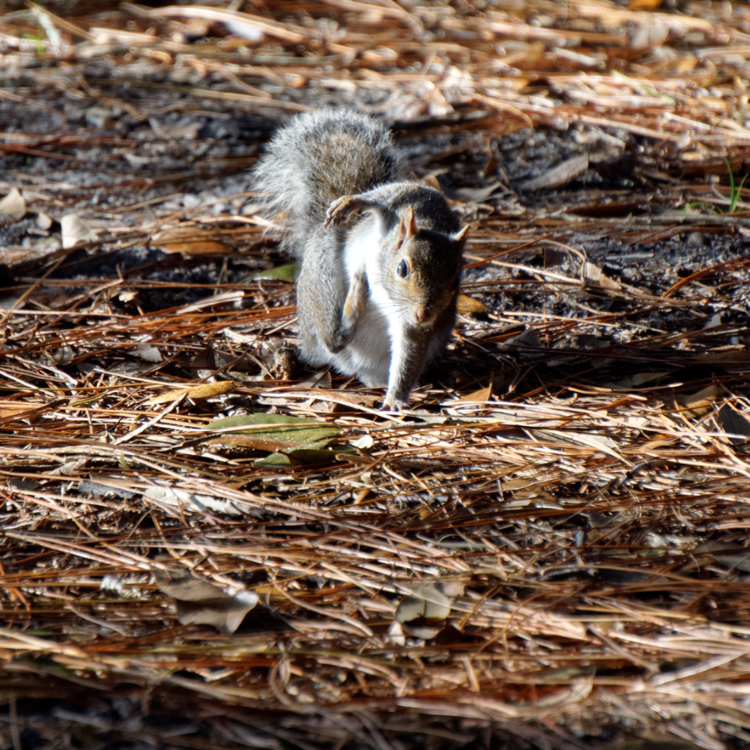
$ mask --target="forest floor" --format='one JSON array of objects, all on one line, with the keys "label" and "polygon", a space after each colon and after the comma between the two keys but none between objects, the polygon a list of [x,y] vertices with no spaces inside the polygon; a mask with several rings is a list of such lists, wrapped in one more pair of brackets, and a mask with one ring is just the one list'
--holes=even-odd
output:
[{"label": "forest floor", "polygon": [[[750,167],[750,8],[732,3],[586,0],[413,3],[388,0],[260,0],[165,7],[49,0],[43,7],[9,3],[0,19],[0,659],[0,743],[12,750],[178,748],[440,750],[458,747],[555,750],[729,750],[750,745],[750,254],[750,189],[743,184]],[[254,204],[251,169],[273,131],[293,114],[324,106],[348,107],[374,115],[392,127],[405,173],[442,189],[470,229],[456,338],[402,413],[380,411],[383,391],[297,361],[294,275]]]}]

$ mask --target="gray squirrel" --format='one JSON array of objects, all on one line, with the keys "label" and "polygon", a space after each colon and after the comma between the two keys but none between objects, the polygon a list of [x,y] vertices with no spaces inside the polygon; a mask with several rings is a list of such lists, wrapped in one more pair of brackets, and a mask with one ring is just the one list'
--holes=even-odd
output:
[{"label": "gray squirrel", "polygon": [[313,365],[331,364],[344,375],[355,375],[368,387],[387,385],[384,409],[399,409],[407,405],[410,393],[427,365],[444,352],[456,321],[456,304],[462,264],[462,250],[468,227],[463,228],[441,192],[415,182],[395,181],[396,157],[389,132],[373,118],[347,110],[321,110],[296,116],[273,136],[254,176],[266,212],[282,236],[282,247],[293,254],[300,264],[297,288],[300,351],[304,360]]}]

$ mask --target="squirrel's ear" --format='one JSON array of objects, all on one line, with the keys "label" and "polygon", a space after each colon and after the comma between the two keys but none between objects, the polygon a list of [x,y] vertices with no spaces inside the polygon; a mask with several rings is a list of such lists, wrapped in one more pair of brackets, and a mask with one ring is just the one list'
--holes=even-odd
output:
[{"label": "squirrel's ear", "polygon": [[469,225],[466,225],[460,230],[456,233],[450,236],[451,241],[457,245],[462,248],[465,243],[465,240],[469,230]]},{"label": "squirrel's ear", "polygon": [[412,206],[408,206],[403,217],[401,219],[399,227],[399,246],[409,237],[417,236],[418,230]]}]

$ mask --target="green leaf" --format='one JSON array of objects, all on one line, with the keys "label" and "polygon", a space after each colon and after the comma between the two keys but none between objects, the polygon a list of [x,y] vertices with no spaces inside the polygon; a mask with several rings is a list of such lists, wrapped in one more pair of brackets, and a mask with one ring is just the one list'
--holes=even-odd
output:
[{"label": "green leaf", "polygon": [[251,280],[262,278],[274,279],[292,283],[296,282],[299,270],[296,262],[257,272],[251,276]]},{"label": "green leaf", "polygon": [[274,453],[266,457],[260,458],[253,462],[255,466],[274,468],[286,468],[292,466],[297,466],[306,464],[329,463],[334,460],[336,455],[342,451],[320,449],[316,449],[305,446],[305,447],[297,449]]},{"label": "green leaf", "polygon": [[213,430],[251,426],[263,426],[267,429],[239,430],[227,435],[227,439],[239,435],[245,435],[253,439],[253,446],[263,450],[262,441],[274,441],[269,447],[270,451],[278,449],[280,443],[287,444],[292,451],[302,447],[316,449],[329,445],[341,433],[338,427],[310,419],[278,414],[255,413],[257,414],[237,416],[216,420],[207,425],[206,429]]}]

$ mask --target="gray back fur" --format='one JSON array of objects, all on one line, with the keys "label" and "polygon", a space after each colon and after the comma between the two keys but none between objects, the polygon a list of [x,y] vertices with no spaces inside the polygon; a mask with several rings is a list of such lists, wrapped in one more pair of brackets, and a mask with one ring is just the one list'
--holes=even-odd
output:
[{"label": "gray back fur", "polygon": [[341,196],[362,193],[394,179],[396,159],[390,135],[383,125],[369,117],[349,110],[319,110],[297,116],[277,132],[268,145],[266,153],[255,170],[255,186],[268,218],[276,223],[286,250],[301,258],[306,240],[322,223],[330,203]]}]

